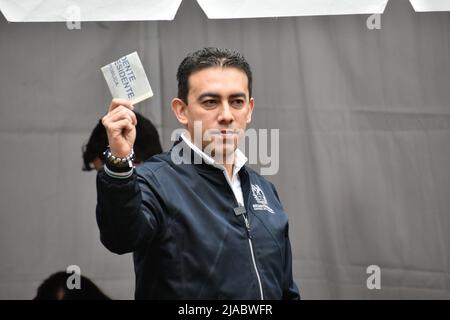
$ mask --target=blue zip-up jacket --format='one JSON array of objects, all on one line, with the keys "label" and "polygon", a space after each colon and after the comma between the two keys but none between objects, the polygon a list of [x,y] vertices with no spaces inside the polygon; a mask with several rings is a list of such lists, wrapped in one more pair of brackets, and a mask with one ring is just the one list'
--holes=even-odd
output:
[{"label": "blue zip-up jacket", "polygon": [[102,170],[97,175],[97,219],[102,243],[111,251],[118,254],[133,252],[136,280],[135,299],[300,299],[299,293],[292,277],[292,264],[291,249],[288,234],[288,219],[273,185],[245,165],[239,172],[246,210],[239,206],[223,172],[219,169],[207,164],[175,164],[171,157],[171,151],[155,156],[136,168],[132,176],[126,179],[112,178]]}]

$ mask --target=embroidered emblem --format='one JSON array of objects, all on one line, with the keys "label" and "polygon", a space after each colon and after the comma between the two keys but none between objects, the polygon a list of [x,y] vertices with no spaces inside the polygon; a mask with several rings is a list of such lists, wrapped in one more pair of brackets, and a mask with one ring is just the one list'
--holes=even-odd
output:
[{"label": "embroidered emblem", "polygon": [[253,204],[253,209],[256,210],[265,210],[273,214],[274,212],[268,205],[268,203],[264,193],[260,187],[261,186],[257,185],[251,184],[252,193],[254,198],[257,203],[258,204]]}]

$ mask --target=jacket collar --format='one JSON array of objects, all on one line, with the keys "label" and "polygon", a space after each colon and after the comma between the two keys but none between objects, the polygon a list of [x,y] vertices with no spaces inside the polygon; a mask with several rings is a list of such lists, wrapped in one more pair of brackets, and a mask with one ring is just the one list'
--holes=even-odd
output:
[{"label": "jacket collar", "polygon": [[[219,169],[223,171],[225,168],[224,166],[218,163],[211,157],[204,152],[193,143],[191,142],[189,138],[182,133],[180,137],[189,147],[194,153],[202,159],[204,163]],[[248,159],[238,147],[235,151],[234,163],[233,172],[233,176],[240,171],[240,169],[247,163]]]},{"label": "jacket collar", "polygon": [[[181,134],[174,143],[172,147],[169,152],[169,154],[173,162],[175,157],[177,164],[193,164],[197,168],[209,171],[212,169],[222,171],[226,169],[221,165],[215,162],[213,158],[209,156],[192,143],[188,138]],[[243,170],[245,171],[245,165],[248,159],[240,149],[236,149],[235,163],[234,164],[233,175]],[[185,152],[189,152],[189,154],[185,154]]]}]

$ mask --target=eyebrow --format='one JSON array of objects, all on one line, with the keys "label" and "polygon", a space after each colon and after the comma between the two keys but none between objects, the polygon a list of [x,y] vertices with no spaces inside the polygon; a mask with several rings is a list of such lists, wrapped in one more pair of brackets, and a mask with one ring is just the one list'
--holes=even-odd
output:
[{"label": "eyebrow", "polygon": [[[216,98],[216,99],[221,97],[221,95],[219,94],[208,92],[201,94],[198,98],[199,101],[206,97]],[[234,98],[241,97],[246,98],[246,94],[243,92],[239,92],[230,95],[230,98]]]}]

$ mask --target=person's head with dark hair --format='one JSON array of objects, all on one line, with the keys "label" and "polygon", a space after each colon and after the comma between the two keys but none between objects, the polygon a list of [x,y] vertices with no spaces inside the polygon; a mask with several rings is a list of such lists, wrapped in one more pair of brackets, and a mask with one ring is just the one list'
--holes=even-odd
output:
[{"label": "person's head with dark hair", "polygon": [[34,300],[109,300],[110,298],[101,291],[91,280],[84,276],[80,275],[80,289],[68,289],[67,284],[67,280],[70,275],[71,274],[61,271],[51,275],[40,285],[37,291],[37,294],[34,298]]},{"label": "person's head with dark hair", "polygon": [[240,53],[226,49],[222,49],[213,47],[207,47],[189,54],[180,64],[177,72],[178,90],[178,98],[182,100],[186,104],[188,104],[189,82],[189,77],[195,72],[203,69],[212,67],[233,68],[240,70],[246,74],[248,82],[249,99],[252,95],[252,74],[250,66],[243,56]]},{"label": "person's head with dark hair", "polygon": [[[134,146],[134,149],[136,157],[134,163],[138,164],[148,159],[154,155],[161,153],[162,149],[157,130],[151,121],[143,116],[139,113],[135,112],[137,120],[136,131],[136,138]],[[99,170],[103,164],[103,153],[106,149],[108,145],[108,140],[105,128],[100,119],[95,128],[94,128],[88,141],[83,147],[83,165],[82,169],[85,171],[89,171],[93,169]]]},{"label": "person's head with dark hair", "polygon": [[191,140],[201,149],[221,163],[227,163],[230,169],[234,153],[240,140],[245,134],[247,124],[251,122],[251,118],[254,107],[254,99],[252,95],[252,73],[249,64],[240,53],[225,49],[213,48],[204,48],[188,55],[181,63],[177,71],[178,89],[178,96],[171,101],[172,110],[180,123],[186,128]]}]

